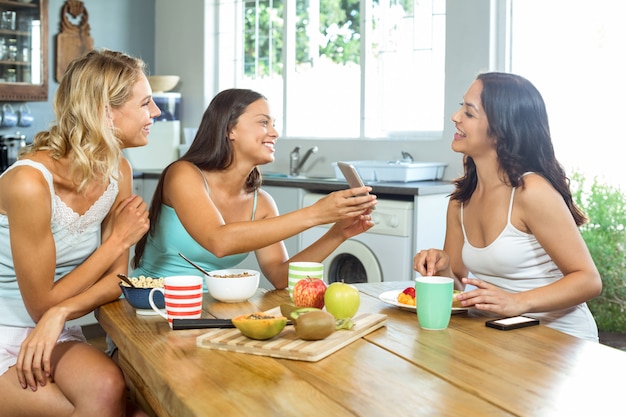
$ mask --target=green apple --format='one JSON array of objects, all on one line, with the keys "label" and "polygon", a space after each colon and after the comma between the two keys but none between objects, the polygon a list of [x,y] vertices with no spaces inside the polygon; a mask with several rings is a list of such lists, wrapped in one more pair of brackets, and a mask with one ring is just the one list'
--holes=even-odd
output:
[{"label": "green apple", "polygon": [[351,319],[358,311],[360,304],[360,295],[358,289],[352,285],[341,282],[334,282],[329,285],[326,290],[324,296],[324,301],[326,308],[326,310],[334,316],[336,320],[344,320]]}]

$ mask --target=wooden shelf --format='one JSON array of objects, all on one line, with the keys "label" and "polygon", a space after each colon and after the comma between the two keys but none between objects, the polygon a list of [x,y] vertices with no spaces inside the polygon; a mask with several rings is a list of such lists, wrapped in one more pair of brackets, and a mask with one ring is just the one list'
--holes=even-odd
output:
[{"label": "wooden shelf", "polygon": [[34,1],[30,3],[25,3],[16,1],[6,0],[0,0],[0,6],[12,7],[19,8],[34,8],[32,9],[39,7],[39,4],[35,1]]},{"label": "wooden shelf", "polygon": [[[0,81],[0,102],[17,101],[47,101],[48,93],[48,0],[35,0],[29,4],[13,0],[0,0],[0,11],[16,11],[18,30],[0,29],[0,37],[17,41],[18,49],[17,56],[22,57],[23,48],[30,48],[34,45],[38,45],[41,50],[30,52],[30,56],[40,57],[40,61],[18,61],[0,60],[0,79],[5,79],[5,69],[16,68],[17,82]],[[19,25],[20,17],[40,22],[38,33],[29,31]],[[40,80],[39,84],[30,83],[32,79]],[[34,36],[40,37],[39,42],[34,39],[29,39]]]}]

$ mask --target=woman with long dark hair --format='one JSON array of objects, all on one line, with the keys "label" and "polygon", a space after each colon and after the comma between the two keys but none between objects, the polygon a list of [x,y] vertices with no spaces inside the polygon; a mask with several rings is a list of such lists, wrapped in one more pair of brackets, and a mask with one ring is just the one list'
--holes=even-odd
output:
[{"label": "woman with long dark hair", "polygon": [[[136,246],[133,275],[156,277],[185,274],[196,275],[200,273],[177,255],[182,253],[207,271],[234,267],[245,259],[250,251],[254,251],[262,272],[276,288],[286,288],[289,261],[321,261],[348,238],[373,227],[370,215],[371,208],[377,203],[375,195],[357,196],[371,190],[371,186],[333,192],[310,207],[280,215],[271,196],[261,188],[261,175],[257,167],[274,161],[274,146],[278,138],[268,101],[260,93],[244,89],[230,89],[221,92],[214,98],[205,112],[195,138],[187,153],[164,170],[155,191],[150,210],[151,229]],[[315,225],[334,223],[327,233],[316,242],[290,258],[282,241]]]},{"label": "woman with long dark hair", "polygon": [[451,149],[464,155],[465,174],[458,179],[448,207],[446,236],[443,250],[433,249],[419,251],[414,258],[414,269],[423,275],[441,275],[456,278],[456,288],[462,289],[469,283],[472,288],[456,297],[463,305],[507,316],[524,314],[539,318],[543,324],[581,338],[598,341],[597,326],[585,302],[601,293],[601,278],[577,227],[586,221],[585,216],[574,203],[564,170],[555,158],[544,101],[536,88],[523,77],[505,73],[485,73],[478,76],[466,92],[461,108],[451,117],[456,127]]}]

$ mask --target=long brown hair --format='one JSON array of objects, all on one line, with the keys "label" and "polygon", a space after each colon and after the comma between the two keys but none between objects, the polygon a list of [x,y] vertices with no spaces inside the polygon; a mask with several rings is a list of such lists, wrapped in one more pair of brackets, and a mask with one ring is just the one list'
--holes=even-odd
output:
[{"label": "long brown hair", "polygon": [[[211,171],[220,171],[229,167],[234,162],[234,151],[232,143],[229,139],[229,134],[249,105],[260,99],[267,100],[262,94],[246,89],[228,89],[217,94],[206,109],[194,140],[189,149],[179,160],[191,162],[202,170]],[[135,246],[135,255],[133,261],[133,266],[138,268],[149,235],[153,235],[160,215],[163,198],[162,194],[164,179],[171,164],[162,172],[154,194],[150,208],[150,229]],[[261,186],[261,175],[256,166],[249,175],[246,181],[246,191],[253,191]]]},{"label": "long brown hair", "polygon": [[[489,123],[489,135],[496,138],[496,151],[500,168],[507,182],[513,187],[524,186],[523,173],[533,172],[545,177],[564,199],[578,227],[587,221],[586,216],[574,203],[565,171],[556,159],[551,138],[546,107],[541,95],[532,83],[520,76],[507,73],[490,72],[481,74],[476,78],[482,82],[481,100]],[[477,185],[476,165],[470,156],[464,156],[464,175],[455,180],[456,188],[451,195],[451,199],[466,203],[471,197]]]}]

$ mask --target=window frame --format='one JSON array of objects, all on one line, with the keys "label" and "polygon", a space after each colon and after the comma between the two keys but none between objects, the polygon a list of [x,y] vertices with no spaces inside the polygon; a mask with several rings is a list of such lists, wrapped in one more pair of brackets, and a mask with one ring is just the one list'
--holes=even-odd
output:
[{"label": "window frame", "polygon": [[[216,61],[220,63],[216,83],[217,91],[239,86],[239,80],[243,79],[244,41],[243,15],[244,7],[244,0],[233,0],[217,3],[217,19],[220,30],[217,42]],[[332,138],[324,136],[311,138],[318,140],[385,140],[389,141],[400,140],[436,140],[442,138],[446,122],[446,103],[444,99],[441,110],[442,129],[433,131],[407,131],[400,135],[381,137],[366,136],[367,126],[368,98],[370,94],[367,87],[369,74],[367,70],[370,61],[365,47],[361,46],[360,51],[360,72],[359,89],[360,87],[358,137],[343,137]],[[285,23],[283,31],[283,55],[284,69],[295,66],[295,50],[289,46],[295,42],[295,3],[291,1],[285,1],[283,5],[284,9]],[[291,81],[290,71],[282,70],[282,108],[279,112],[279,126],[282,138],[304,139],[300,136],[289,136],[285,134],[289,118],[289,106],[288,87]],[[372,36],[371,22],[373,13],[373,0],[362,0],[360,4],[361,34],[362,45],[369,45],[368,41]],[[444,73],[444,84],[442,94],[445,95],[447,81]],[[448,30],[446,22],[446,49],[448,45]],[[221,29],[228,26],[232,27],[232,31]],[[444,67],[448,66],[445,61]]]}]

